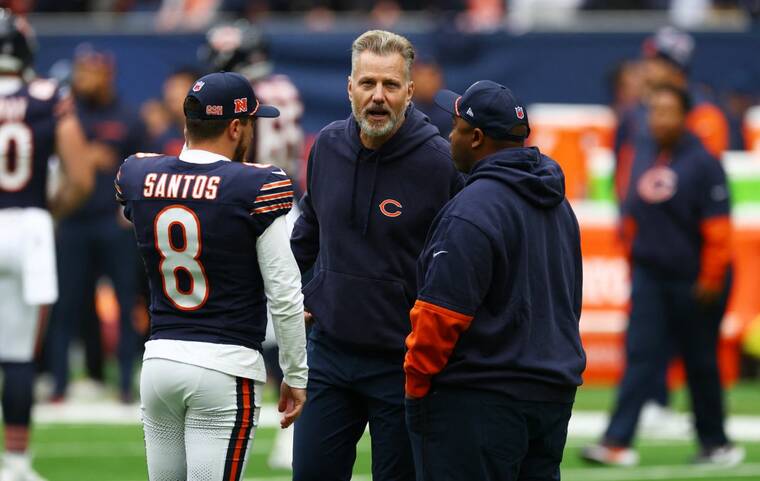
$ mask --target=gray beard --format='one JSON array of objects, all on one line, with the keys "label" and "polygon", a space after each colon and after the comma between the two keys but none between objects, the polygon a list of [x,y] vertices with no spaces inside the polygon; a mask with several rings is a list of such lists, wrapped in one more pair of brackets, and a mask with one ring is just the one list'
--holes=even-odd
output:
[{"label": "gray beard", "polygon": [[383,137],[387,135],[398,125],[399,117],[393,111],[389,109],[389,117],[386,123],[378,127],[367,118],[367,114],[363,111],[360,112],[356,106],[352,103],[351,106],[353,114],[359,125],[361,132],[369,137]]}]

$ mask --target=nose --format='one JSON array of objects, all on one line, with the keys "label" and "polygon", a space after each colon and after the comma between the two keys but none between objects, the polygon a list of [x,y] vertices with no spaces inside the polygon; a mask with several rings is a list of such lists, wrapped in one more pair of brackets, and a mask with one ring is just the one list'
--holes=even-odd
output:
[{"label": "nose", "polygon": [[384,103],[384,88],[382,84],[378,82],[373,91],[372,99],[373,101],[374,102],[379,104]]}]

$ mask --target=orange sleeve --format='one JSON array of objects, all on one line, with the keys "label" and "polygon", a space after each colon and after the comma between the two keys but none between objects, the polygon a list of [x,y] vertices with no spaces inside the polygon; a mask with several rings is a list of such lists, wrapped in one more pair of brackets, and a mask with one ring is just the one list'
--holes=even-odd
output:
[{"label": "orange sleeve", "polygon": [[425,397],[430,387],[430,378],[441,371],[448,362],[450,356],[462,332],[468,329],[473,317],[418,299],[410,313],[412,330],[406,340],[407,352],[405,357],[404,368],[406,376],[405,390],[407,395],[414,398]]},{"label": "orange sleeve", "polygon": [[687,128],[695,134],[702,142],[707,151],[712,155],[719,159],[724,151],[728,149],[729,143],[729,128],[727,120],[719,108],[711,104],[702,104],[693,108],[686,119]]},{"label": "orange sleeve", "polygon": [[721,289],[724,281],[727,269],[731,259],[731,225],[729,216],[719,216],[705,219],[701,225],[701,231],[703,238],[703,245],[701,255],[701,268],[698,280],[699,284],[712,290],[717,291]]}]

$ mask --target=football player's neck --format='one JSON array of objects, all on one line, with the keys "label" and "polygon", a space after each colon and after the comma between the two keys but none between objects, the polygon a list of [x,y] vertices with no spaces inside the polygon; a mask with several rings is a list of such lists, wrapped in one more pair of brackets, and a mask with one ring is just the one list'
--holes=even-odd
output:
[{"label": "football player's neck", "polygon": [[202,140],[193,140],[189,138],[187,140],[187,148],[194,150],[202,150],[223,156],[231,160],[234,158],[236,148],[236,144],[233,142],[227,142],[222,138]]}]

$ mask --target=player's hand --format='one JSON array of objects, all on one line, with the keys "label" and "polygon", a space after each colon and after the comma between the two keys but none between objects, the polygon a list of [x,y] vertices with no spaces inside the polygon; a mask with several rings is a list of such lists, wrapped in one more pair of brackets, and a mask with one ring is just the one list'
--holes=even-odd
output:
[{"label": "player's hand", "polygon": [[304,311],[304,317],[305,325],[306,327],[310,327],[314,322],[314,320],[313,316],[310,312],[306,311]]},{"label": "player's hand", "polygon": [[280,396],[278,404],[278,411],[284,414],[280,424],[282,429],[289,427],[300,415],[306,400],[306,389],[294,388],[282,381],[280,392]]}]

